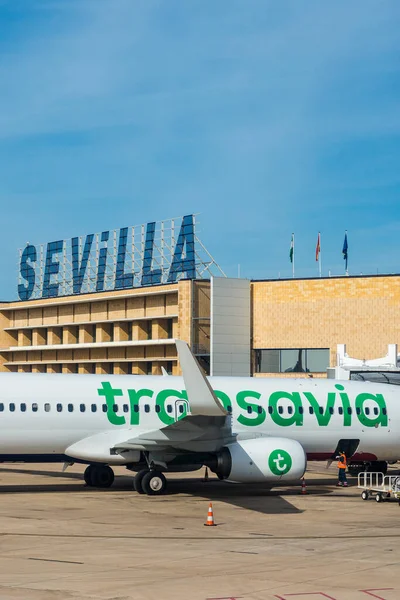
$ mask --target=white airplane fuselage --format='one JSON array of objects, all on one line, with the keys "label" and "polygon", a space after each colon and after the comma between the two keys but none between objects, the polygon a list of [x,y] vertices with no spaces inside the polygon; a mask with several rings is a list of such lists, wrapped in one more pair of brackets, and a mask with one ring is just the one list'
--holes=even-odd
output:
[{"label": "white airplane fuselage", "polygon": [[[33,374],[1,373],[0,378],[0,461],[13,460],[29,460],[33,461],[64,460],[69,446],[98,434],[113,432],[113,443],[164,428],[190,413],[190,400],[186,397],[183,377],[52,374]],[[208,379],[217,397],[228,411],[232,413],[232,431],[240,437],[276,436],[295,440],[301,444],[309,459],[323,460],[331,457],[340,440],[359,440],[356,456],[359,460],[400,460],[400,390],[395,386],[324,379],[258,378],[212,377]]]}]

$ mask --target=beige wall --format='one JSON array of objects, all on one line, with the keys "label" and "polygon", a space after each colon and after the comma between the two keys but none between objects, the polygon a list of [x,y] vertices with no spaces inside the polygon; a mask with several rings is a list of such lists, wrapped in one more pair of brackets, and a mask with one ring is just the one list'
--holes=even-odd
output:
[{"label": "beige wall", "polygon": [[330,348],[330,366],[336,366],[336,358],[337,344],[346,344],[348,354],[357,358],[377,358],[386,355],[389,343],[396,343],[400,345],[400,276],[378,276],[374,277],[352,277],[300,280],[252,282],[252,326],[253,348],[259,349],[308,348]]}]

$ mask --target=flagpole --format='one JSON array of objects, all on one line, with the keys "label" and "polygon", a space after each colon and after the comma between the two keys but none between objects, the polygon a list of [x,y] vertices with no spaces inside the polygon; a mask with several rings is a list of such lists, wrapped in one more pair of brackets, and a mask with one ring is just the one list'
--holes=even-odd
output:
[{"label": "flagpole", "polygon": [[322,277],[322,268],[321,251],[321,237],[319,232],[319,242],[320,246],[319,251],[319,277]]},{"label": "flagpole", "polygon": [[295,236],[293,232],[292,236],[293,244],[293,252],[292,269],[292,278],[295,278]]},{"label": "flagpole", "polygon": [[344,255],[345,261],[345,275],[347,276],[349,275],[348,270],[348,249],[347,234],[347,230],[345,230],[345,240],[343,248],[343,253],[345,250],[345,257]]}]

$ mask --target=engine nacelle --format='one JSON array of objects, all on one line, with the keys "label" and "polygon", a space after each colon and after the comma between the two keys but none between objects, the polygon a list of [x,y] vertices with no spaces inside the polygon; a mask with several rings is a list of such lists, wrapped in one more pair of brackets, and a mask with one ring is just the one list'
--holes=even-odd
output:
[{"label": "engine nacelle", "polygon": [[222,479],[237,483],[259,483],[298,480],[302,477],[306,469],[307,459],[303,448],[299,442],[285,438],[272,438],[265,438],[247,439],[230,444],[223,448],[218,457],[217,475]]}]

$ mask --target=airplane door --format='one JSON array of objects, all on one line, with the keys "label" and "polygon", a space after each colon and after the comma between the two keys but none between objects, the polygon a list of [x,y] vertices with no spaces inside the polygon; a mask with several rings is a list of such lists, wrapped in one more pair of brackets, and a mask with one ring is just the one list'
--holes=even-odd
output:
[{"label": "airplane door", "polygon": [[359,445],[360,441],[359,439],[341,439],[338,443],[334,452],[331,458],[334,459],[338,455],[339,451],[344,452],[347,458],[351,458],[355,453]]},{"label": "airplane door", "polygon": [[188,400],[178,399],[175,402],[174,411],[174,415],[175,421],[179,421],[178,420],[183,418],[188,412]]}]

